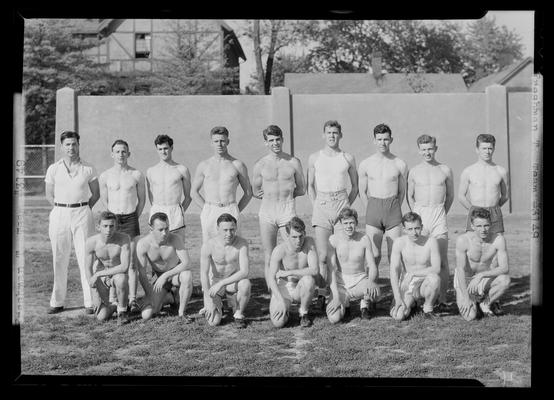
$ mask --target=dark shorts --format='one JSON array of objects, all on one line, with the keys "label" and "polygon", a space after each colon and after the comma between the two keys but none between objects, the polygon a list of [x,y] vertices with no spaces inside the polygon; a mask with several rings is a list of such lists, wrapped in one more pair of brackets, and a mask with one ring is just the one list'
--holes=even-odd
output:
[{"label": "dark shorts", "polygon": [[393,196],[385,199],[369,197],[366,212],[366,225],[370,225],[384,231],[389,230],[399,225],[402,217],[400,205],[397,196]]},{"label": "dark shorts", "polygon": [[128,214],[116,214],[118,226],[118,231],[124,233],[128,234],[131,238],[131,239],[135,237],[140,235],[139,222],[137,213],[135,212]]},{"label": "dark shorts", "polygon": [[504,233],[503,217],[501,209],[499,206],[489,207],[479,207],[471,206],[468,213],[466,225],[466,231],[472,231],[471,224],[471,218],[470,220],[471,213],[474,209],[481,208],[488,210],[490,214],[491,218],[491,224],[490,231],[494,236],[498,233]]}]

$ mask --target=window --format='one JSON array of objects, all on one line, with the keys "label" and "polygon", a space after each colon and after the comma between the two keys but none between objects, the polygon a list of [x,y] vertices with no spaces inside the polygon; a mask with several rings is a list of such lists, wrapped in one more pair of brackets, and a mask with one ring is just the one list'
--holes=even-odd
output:
[{"label": "window", "polygon": [[151,58],[151,35],[148,33],[135,33],[135,58]]}]

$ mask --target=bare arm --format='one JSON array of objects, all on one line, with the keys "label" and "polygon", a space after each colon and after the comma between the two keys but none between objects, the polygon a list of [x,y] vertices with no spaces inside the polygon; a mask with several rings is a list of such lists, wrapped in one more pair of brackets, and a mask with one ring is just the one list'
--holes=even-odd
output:
[{"label": "bare arm", "polygon": [[315,160],[316,155],[312,154],[309,158],[309,162],[307,172],[307,188],[308,196],[312,204],[312,206],[315,201],[316,197],[315,174],[315,170],[314,166]]},{"label": "bare arm", "polygon": [[181,177],[182,182],[184,198],[181,205],[182,205],[183,211],[186,211],[192,201],[191,192],[191,178],[189,170],[185,167],[183,165],[182,172],[182,179]]},{"label": "bare arm", "polygon": [[201,284],[204,295],[204,301],[206,301],[206,298],[209,297],[209,290],[210,286],[209,279],[209,273],[211,254],[210,248],[208,243],[203,243],[201,248],[200,261],[200,276]]},{"label": "bare arm", "polygon": [[291,270],[282,270],[278,272],[278,277],[282,277],[295,276],[300,277],[308,275],[315,276],[319,273],[319,265],[317,252],[313,240],[310,240],[306,245],[308,249],[307,256],[307,266],[303,268]]},{"label": "bare arm", "polygon": [[306,192],[306,187],[304,179],[302,166],[300,160],[296,158],[295,157],[293,162],[295,173],[294,178],[295,176],[295,182],[296,186],[294,190],[293,196],[296,197],[303,196]]},{"label": "bare arm", "polygon": [[498,235],[495,239],[493,244],[497,250],[497,254],[498,266],[490,270],[481,272],[477,274],[484,278],[485,277],[494,277],[505,274],[508,274],[509,270],[508,262],[508,258],[506,246],[506,241],[504,235]]},{"label": "bare arm", "polygon": [[92,283],[91,280],[94,274],[93,271],[93,266],[95,258],[95,238],[91,237],[86,240],[85,249],[85,274],[90,287],[95,287],[95,279]]},{"label": "bare arm", "polygon": [[461,204],[467,209],[469,210],[471,208],[471,204],[467,198],[467,194],[469,187],[469,172],[467,168],[462,171],[462,173],[460,179],[459,187],[458,192],[458,199]]},{"label": "bare arm", "polygon": [[199,206],[201,210],[204,206],[205,201],[200,192],[203,185],[204,179],[204,174],[205,162],[201,162],[198,166],[195,173],[194,179],[192,183],[191,190],[191,194],[192,198],[198,206]]},{"label": "bare arm", "polygon": [[346,154],[346,158],[350,166],[349,167],[348,172],[351,184],[351,190],[348,197],[350,206],[352,205],[356,199],[358,195],[358,175],[356,163],[354,156],[350,155],[351,154]]},{"label": "bare arm", "polygon": [[358,171],[358,186],[360,198],[362,202],[363,208],[366,209],[368,200],[367,187],[368,189],[368,180],[366,168],[366,164],[365,160],[361,162]]},{"label": "bare arm", "polygon": [[500,168],[500,173],[501,177],[500,188],[501,197],[500,197],[498,205],[501,207],[504,204],[509,200],[508,194],[509,192],[509,183],[507,171],[503,168]]},{"label": "bare arm", "polygon": [[96,275],[97,277],[106,276],[112,276],[121,273],[126,273],[128,270],[130,262],[130,237],[126,234],[121,234],[125,236],[121,243],[120,264],[112,267],[106,268],[100,271],[97,271]]},{"label": "bare arm", "polygon": [[263,199],[263,178],[261,173],[263,165],[263,159],[259,159],[255,164],[253,168],[252,187],[253,197],[259,199]]},{"label": "bare arm", "polygon": [[159,280],[163,275],[167,281],[169,279],[173,276],[177,275],[186,270],[190,270],[190,257],[180,236],[176,234],[172,234],[171,242],[179,259],[179,262],[176,266],[160,275],[158,278]]},{"label": "bare arm", "polygon": [[398,182],[398,191],[399,205],[401,206],[403,201],[404,201],[406,194],[406,187],[408,171],[407,165],[402,161],[400,164],[400,172]]},{"label": "bare arm", "polygon": [[248,245],[245,240],[244,243],[240,246],[238,258],[239,258],[239,270],[234,273],[228,277],[221,280],[217,283],[220,288],[229,284],[237,282],[248,277],[249,271],[249,264]]},{"label": "bare arm", "polygon": [[459,288],[457,294],[457,296],[459,291],[463,296],[463,298],[459,300],[465,304],[469,302],[469,294],[467,289],[466,278],[466,273],[465,269],[467,261],[467,246],[468,248],[467,238],[464,236],[459,236],[456,243],[456,272],[457,284]]},{"label": "bare arm", "polygon": [[153,195],[152,193],[150,179],[151,181],[150,175],[149,177],[150,172],[151,171],[147,170],[146,177],[146,187],[147,191],[148,199],[151,205],[153,204]]},{"label": "bare arm", "polygon": [[375,283],[378,277],[378,268],[375,261],[370,240],[368,236],[364,236],[363,241],[364,241],[365,259],[366,268],[368,272],[368,277],[369,281]]},{"label": "bare arm", "polygon": [[414,271],[412,271],[412,276],[424,277],[430,274],[439,274],[440,270],[440,266],[441,262],[439,249],[437,240],[433,237],[429,237],[427,245],[430,247],[430,266],[425,268]]},{"label": "bare arm", "polygon": [[249,180],[247,168],[244,163],[240,162],[238,168],[238,175],[239,183],[244,193],[238,204],[239,211],[242,211],[248,204],[252,197],[252,188]]},{"label": "bare arm", "polygon": [[415,204],[415,181],[413,177],[414,173],[413,168],[409,171],[407,181],[407,197],[406,195],[407,204],[412,212]]},{"label": "bare arm", "polygon": [[452,205],[454,200],[454,190],[453,173],[452,171],[449,167],[448,169],[446,181],[446,188],[445,209],[445,213],[449,213],[448,212]]},{"label": "bare arm", "polygon": [[88,206],[92,209],[94,205],[99,199],[100,198],[99,187],[98,179],[96,178],[95,178],[90,181],[89,182],[89,187],[91,192],[91,196],[88,201]]},{"label": "bare arm", "polygon": [[138,218],[141,215],[144,208],[146,202],[146,198],[145,179],[142,173],[139,170],[139,173],[136,187],[137,193],[137,199],[138,199],[136,211]]},{"label": "bare arm", "polygon": [[108,190],[106,180],[106,171],[99,176],[98,181],[99,187],[100,201],[102,202],[106,209],[108,209]]},{"label": "bare arm", "polygon": [[148,278],[146,268],[148,264],[147,251],[147,244],[142,240],[137,240],[136,251],[136,257],[134,265],[136,265],[139,276],[139,280],[145,292],[146,297],[150,298],[153,288]]},{"label": "bare arm", "polygon": [[271,291],[272,296],[274,296],[279,302],[284,302],[283,298],[278,287],[276,275],[280,268],[284,254],[284,252],[280,244],[272,251],[270,262],[268,277],[268,285]]},{"label": "bare arm", "polygon": [[401,253],[402,241],[400,237],[394,240],[391,252],[390,275],[390,282],[395,302],[395,306],[403,305],[403,300],[400,291],[400,278],[402,270],[401,259]]}]

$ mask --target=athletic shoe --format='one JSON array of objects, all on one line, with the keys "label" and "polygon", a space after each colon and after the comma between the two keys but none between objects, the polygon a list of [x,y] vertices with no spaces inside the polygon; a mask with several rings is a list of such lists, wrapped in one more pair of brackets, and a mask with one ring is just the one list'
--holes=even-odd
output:
[{"label": "athletic shoe", "polygon": [[47,314],[56,314],[62,312],[64,309],[63,305],[58,307],[50,307],[47,312]]},{"label": "athletic shoe", "polygon": [[317,303],[316,303],[317,308],[325,312],[326,300],[325,296],[321,295],[319,295],[317,299]]},{"label": "athletic shoe", "polygon": [[308,316],[308,314],[305,314],[301,316],[300,322],[300,326],[303,328],[309,327],[312,326],[312,322]]},{"label": "athletic shoe", "polygon": [[450,311],[450,307],[445,303],[443,302],[439,302],[435,307],[436,312],[441,313],[445,313]]},{"label": "athletic shoe", "polygon": [[95,312],[94,308],[92,307],[85,307],[84,312],[85,314],[90,315],[94,314]]},{"label": "athletic shoe", "polygon": [[243,329],[247,327],[247,324],[245,318],[234,318],[234,323],[235,327],[239,329]]},{"label": "athletic shoe", "polygon": [[343,318],[347,318],[350,317],[351,313],[351,309],[350,307],[346,307],[345,310]]},{"label": "athletic shoe", "polygon": [[502,311],[500,304],[497,302],[495,302],[490,305],[490,310],[495,316],[499,316],[503,315],[503,309]]},{"label": "athletic shoe", "polygon": [[194,321],[189,315],[185,314],[181,317],[182,319],[182,320],[185,324],[189,324],[194,322]]},{"label": "athletic shoe", "polygon": [[117,313],[117,325],[120,326],[129,323],[130,321],[128,313],[126,311],[122,311]]},{"label": "athletic shoe", "polygon": [[133,300],[129,303],[128,308],[129,312],[133,314],[139,313],[141,310],[141,308],[136,300]]},{"label": "athletic shoe", "polygon": [[438,316],[432,311],[428,312],[423,312],[423,315],[424,319],[434,319]]},{"label": "athletic shoe", "polygon": [[361,307],[361,319],[364,319],[369,320],[371,317],[371,315],[368,308],[367,307],[363,307],[362,309]]},{"label": "athletic shoe", "polygon": [[199,310],[199,315],[204,315],[206,313],[206,309],[204,307]]}]

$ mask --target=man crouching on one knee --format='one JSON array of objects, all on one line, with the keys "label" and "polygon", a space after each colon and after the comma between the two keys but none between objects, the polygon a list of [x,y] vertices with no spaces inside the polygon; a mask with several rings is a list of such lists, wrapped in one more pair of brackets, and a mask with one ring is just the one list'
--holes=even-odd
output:
[{"label": "man crouching on one knee", "polygon": [[222,317],[222,302],[224,295],[231,304],[234,321],[237,328],[243,328],[247,326],[244,313],[250,299],[251,289],[251,284],[248,278],[249,270],[249,263],[248,242],[236,234],[237,226],[237,220],[231,214],[223,213],[216,221],[218,234],[203,243],[201,250],[200,276],[204,298],[205,318],[210,326],[215,326],[220,324]]},{"label": "man crouching on one knee", "polygon": [[287,239],[273,250],[270,261],[269,280],[269,285],[272,294],[270,302],[270,319],[275,327],[282,328],[288,322],[290,305],[294,302],[300,304],[299,311],[301,328],[308,327],[313,324],[308,315],[309,306],[316,290],[315,277],[319,272],[318,259],[314,239],[306,236],[304,221],[297,217],[293,217],[285,227]]},{"label": "man crouching on one knee", "polygon": [[395,320],[400,321],[409,317],[418,299],[424,299],[423,311],[426,318],[434,317],[433,308],[440,289],[440,279],[439,275],[441,262],[438,242],[434,237],[422,235],[422,221],[420,216],[413,212],[408,212],[402,218],[404,235],[394,240],[391,255],[390,275],[391,285],[394,297],[394,305],[391,310],[390,314]]},{"label": "man crouching on one knee", "polygon": [[[463,318],[468,321],[475,319],[480,311],[486,316],[495,316],[502,315],[498,300],[505,292],[510,284],[508,261],[505,237],[501,234],[491,234],[491,221],[490,212],[483,208],[474,208],[470,214],[471,226],[473,230],[459,236],[456,245],[456,268],[454,276],[454,287],[456,291],[456,298],[459,311]],[[496,257],[498,263],[495,268],[491,268]]]}]

